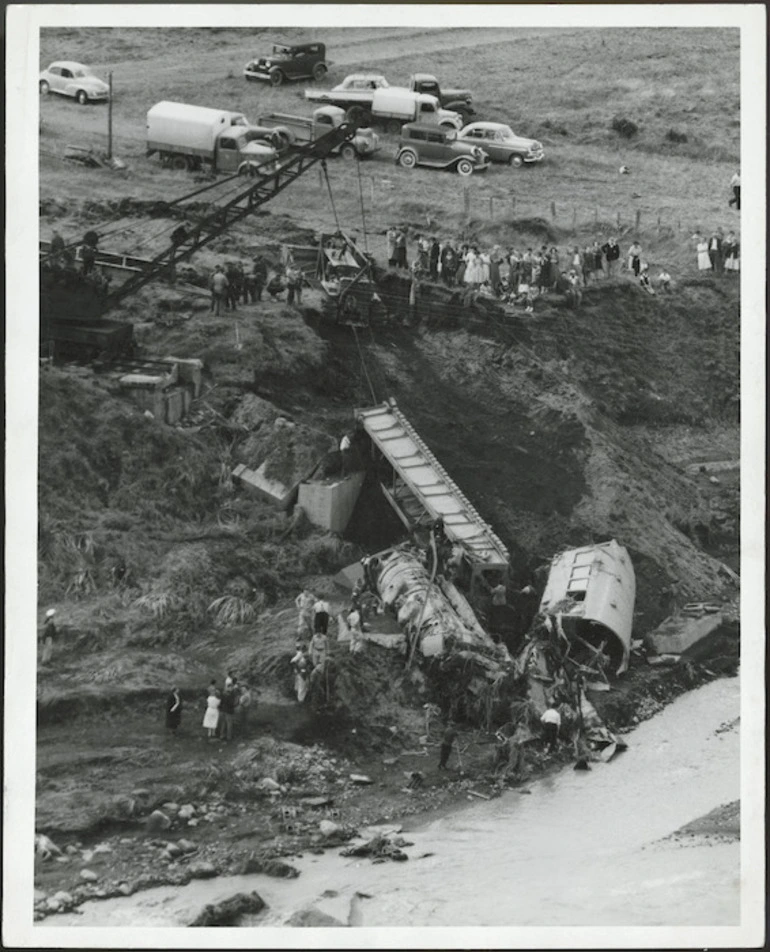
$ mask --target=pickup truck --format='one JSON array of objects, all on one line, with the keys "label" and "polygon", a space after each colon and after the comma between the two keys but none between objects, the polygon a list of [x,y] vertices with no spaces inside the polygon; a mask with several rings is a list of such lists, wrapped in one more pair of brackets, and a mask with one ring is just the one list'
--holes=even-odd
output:
[{"label": "pickup truck", "polygon": [[463,118],[459,113],[441,108],[438,99],[434,96],[399,87],[391,87],[383,75],[376,74],[352,74],[330,91],[306,90],[305,96],[309,101],[336,105],[346,110],[348,118],[363,124],[378,123],[391,133],[399,134],[403,123],[416,121],[433,122],[450,128],[459,129],[463,126]]},{"label": "pickup truck", "polygon": [[203,164],[209,164],[216,171],[252,174],[259,169],[267,173],[275,169],[278,152],[265,138],[273,136],[275,142],[281,138],[277,131],[252,127],[242,113],[164,101],[155,105],[148,111],[146,121],[147,133],[146,152],[148,156],[158,153],[164,166],[193,171],[201,168]]},{"label": "pickup truck", "polygon": [[[289,145],[309,143],[316,140],[333,129],[341,125],[345,118],[345,110],[335,106],[321,106],[314,110],[312,117],[303,117],[280,113],[269,113],[258,117],[258,127],[266,129],[272,129],[287,140]],[[379,137],[370,129],[359,128],[352,140],[344,143],[337,151],[346,159],[361,158],[373,155],[380,148]]]},{"label": "pickup truck", "polygon": [[410,77],[408,88],[413,91],[433,95],[437,97],[442,107],[460,113],[467,123],[469,117],[476,114],[472,102],[472,95],[470,91],[462,89],[442,89],[436,77],[426,73],[417,73]]}]

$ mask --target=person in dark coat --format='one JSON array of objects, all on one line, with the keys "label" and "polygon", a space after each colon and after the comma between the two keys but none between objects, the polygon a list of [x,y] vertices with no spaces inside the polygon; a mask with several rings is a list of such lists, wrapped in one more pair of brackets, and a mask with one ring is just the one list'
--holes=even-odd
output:
[{"label": "person in dark coat", "polygon": [[433,235],[429,249],[428,255],[429,257],[429,271],[430,279],[434,281],[438,280],[438,268],[440,252],[440,246],[437,237]]},{"label": "person in dark coat", "polygon": [[178,687],[173,687],[166,700],[166,713],[165,718],[166,728],[170,730],[173,735],[176,735],[178,729],[181,723],[182,705],[182,700]]},{"label": "person in dark coat", "polygon": [[440,750],[440,758],[438,768],[440,770],[446,770],[449,757],[454,743],[457,737],[457,732],[451,719],[447,724],[446,728],[442,736],[442,740]]},{"label": "person in dark coat", "polygon": [[601,248],[606,260],[607,270],[607,275],[611,277],[616,269],[616,264],[620,257],[620,246],[615,237],[611,237]]}]

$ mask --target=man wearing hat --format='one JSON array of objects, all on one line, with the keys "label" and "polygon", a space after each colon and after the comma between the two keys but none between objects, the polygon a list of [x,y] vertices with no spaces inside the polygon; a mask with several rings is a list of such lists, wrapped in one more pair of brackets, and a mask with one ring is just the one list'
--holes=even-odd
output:
[{"label": "man wearing hat", "polygon": [[42,660],[43,663],[48,663],[51,659],[53,651],[53,644],[57,634],[55,623],[54,624],[55,609],[52,608],[47,610],[42,632],[43,647]]}]

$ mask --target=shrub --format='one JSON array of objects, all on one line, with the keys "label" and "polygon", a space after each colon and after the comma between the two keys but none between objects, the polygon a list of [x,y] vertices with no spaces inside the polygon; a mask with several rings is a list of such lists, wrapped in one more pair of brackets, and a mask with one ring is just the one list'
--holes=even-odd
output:
[{"label": "shrub", "polygon": [[636,123],[624,117],[616,117],[612,119],[611,129],[623,138],[629,139],[635,136],[638,131],[638,127]]},{"label": "shrub", "polygon": [[665,136],[666,141],[674,143],[686,143],[688,139],[687,135],[674,129],[669,129]]}]

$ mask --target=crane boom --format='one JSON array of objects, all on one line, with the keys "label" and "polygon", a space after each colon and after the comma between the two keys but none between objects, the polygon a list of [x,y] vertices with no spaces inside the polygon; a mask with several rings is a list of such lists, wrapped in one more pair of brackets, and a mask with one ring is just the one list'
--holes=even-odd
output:
[{"label": "crane boom", "polygon": [[146,269],[130,278],[104,300],[107,309],[172,268],[177,262],[187,259],[197,250],[209,243],[238,221],[246,217],[286,188],[318,162],[324,162],[327,156],[341,144],[352,139],[358,128],[358,123],[346,121],[313,142],[297,147],[295,152],[274,171],[266,175],[259,175],[251,185],[231,200],[197,222],[181,242],[174,242],[148,262]]}]

